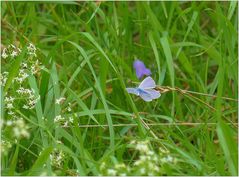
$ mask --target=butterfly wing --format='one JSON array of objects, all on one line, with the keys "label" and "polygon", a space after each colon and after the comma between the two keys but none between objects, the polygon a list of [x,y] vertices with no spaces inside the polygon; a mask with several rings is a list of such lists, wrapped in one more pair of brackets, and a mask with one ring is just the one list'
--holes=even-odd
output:
[{"label": "butterfly wing", "polygon": [[156,99],[160,97],[161,95],[159,91],[152,89],[148,89],[144,90],[149,94],[150,94],[150,95],[152,99]]},{"label": "butterfly wing", "polygon": [[140,83],[139,88],[142,89],[152,89],[156,87],[155,81],[149,76],[147,77]]},{"label": "butterfly wing", "polygon": [[139,95],[139,93],[137,89],[135,88],[126,88],[127,92],[132,94]]},{"label": "butterfly wing", "polygon": [[148,102],[158,98],[161,96],[160,92],[153,89],[149,89],[133,88],[126,88],[127,92],[133,94],[134,94],[141,97],[144,101]]},{"label": "butterfly wing", "polygon": [[145,101],[147,102],[152,101],[152,98],[150,94],[146,92],[140,92],[139,96]]}]

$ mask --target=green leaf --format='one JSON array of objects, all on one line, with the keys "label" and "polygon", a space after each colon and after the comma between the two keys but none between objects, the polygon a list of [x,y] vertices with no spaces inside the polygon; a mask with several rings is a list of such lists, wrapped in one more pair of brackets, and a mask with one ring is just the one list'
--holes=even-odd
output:
[{"label": "green leaf", "polygon": [[236,143],[236,134],[235,136],[232,132],[232,129],[223,121],[222,120],[218,122],[217,127],[217,132],[220,144],[223,150],[228,166],[230,173],[234,176],[238,176],[238,159],[237,161],[238,155],[238,151]]}]

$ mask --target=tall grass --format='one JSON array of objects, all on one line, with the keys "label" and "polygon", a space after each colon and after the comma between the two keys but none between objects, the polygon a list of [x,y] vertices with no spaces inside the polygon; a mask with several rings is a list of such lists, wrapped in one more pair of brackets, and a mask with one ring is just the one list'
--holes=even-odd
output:
[{"label": "tall grass", "polygon": [[[86,2],[1,2],[1,51],[11,43],[23,50],[15,59],[1,59],[1,70],[9,72],[5,85],[1,90],[1,119],[5,122],[13,118],[6,112],[6,106],[3,101],[5,96],[13,94],[16,89],[13,80],[18,74],[22,62],[27,62],[27,44],[32,43],[37,47],[37,58],[41,63],[41,70],[35,75],[30,75],[24,85],[34,90],[35,96],[41,95],[33,109],[25,111],[20,104],[14,103],[14,110],[27,124],[30,137],[17,139],[9,135],[7,125],[2,125],[2,140],[11,144],[8,149],[2,141],[1,170],[1,175],[110,175],[114,165],[123,163],[132,168],[130,173],[122,166],[122,174],[133,175],[150,175],[141,170],[146,164],[135,167],[134,163],[147,152],[137,152],[138,142],[147,142],[147,148],[155,152],[154,156],[163,159],[162,154],[158,152],[159,147],[176,159],[175,163],[159,163],[160,171],[155,171],[154,175],[238,175],[238,129],[231,123],[238,123],[238,102],[221,98],[224,97],[238,99],[238,60],[237,1],[219,2],[103,2]],[[178,92],[165,92],[159,99],[148,103],[135,96],[129,95],[124,88],[136,86],[135,82],[139,83],[132,65],[136,58],[142,59],[147,67],[151,69],[152,75],[158,86],[167,86],[192,91],[191,95]],[[53,122],[57,116],[62,116],[63,122]],[[53,162],[57,156],[62,158],[59,164]],[[60,104],[56,104],[56,99],[65,98]],[[212,98],[204,94],[216,95]],[[196,96],[193,92],[200,93]],[[145,144],[141,145],[146,148]]]}]

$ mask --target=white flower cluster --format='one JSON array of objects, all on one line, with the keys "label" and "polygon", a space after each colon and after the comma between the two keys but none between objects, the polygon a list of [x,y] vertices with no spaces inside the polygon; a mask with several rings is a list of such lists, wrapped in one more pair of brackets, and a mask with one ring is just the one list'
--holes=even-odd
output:
[{"label": "white flower cluster", "polygon": [[[40,95],[36,94],[34,90],[30,88],[27,81],[29,76],[37,74],[40,69],[40,62],[36,58],[36,48],[33,44],[29,44],[27,48],[27,53],[22,57],[26,57],[20,65],[19,71],[16,76],[12,80],[11,87],[4,94],[4,115],[5,120],[1,122],[1,126],[3,133],[4,137],[15,142],[22,138],[29,138],[30,136],[29,127],[23,119],[19,113],[20,108],[27,109],[33,109],[40,98]],[[4,71],[0,75],[0,85],[4,87],[9,77],[9,70],[11,70],[12,65],[14,62],[15,58],[21,54],[22,50],[14,45],[11,44],[2,50],[1,56],[4,61]],[[8,142],[1,143],[1,147],[10,147]]]},{"label": "white flower cluster", "polygon": [[139,152],[139,155],[132,165],[126,165],[123,163],[117,163],[112,166],[112,164],[110,161],[109,163],[103,162],[100,167],[100,171],[102,175],[109,176],[158,176],[163,175],[164,170],[162,164],[167,163],[171,165],[176,163],[176,158],[172,157],[169,153],[169,151],[162,148],[159,149],[159,153],[157,153],[150,148],[149,143],[148,141],[132,141],[130,144],[135,150]]},{"label": "white flower cluster", "polygon": [[[160,166],[158,162],[159,162],[159,159],[157,154],[153,151],[149,149],[148,141],[143,141],[139,142],[136,142],[135,149],[139,151],[140,153],[139,159],[134,162],[134,165],[135,169],[138,169],[135,171],[139,171],[139,174],[142,175],[146,175],[151,176],[158,175],[158,174],[160,170],[159,166]],[[135,142],[131,143],[134,144],[134,143]]]},{"label": "white flower cluster", "polygon": [[[37,60],[33,63],[34,62],[30,63],[23,63],[22,62],[21,67],[19,71],[19,75],[18,73],[17,77],[14,78],[14,80],[20,84],[21,84],[28,78],[30,74],[33,75],[35,75],[40,69],[40,62]],[[30,69],[28,67],[29,65]]]},{"label": "white flower cluster", "polygon": [[[22,83],[29,75],[30,74],[34,75],[35,74],[41,69],[41,64],[38,59],[35,58],[37,57],[36,50],[37,50],[35,46],[31,43],[27,46],[27,57],[24,63],[21,64],[21,68],[20,69],[19,74],[15,79],[17,82]],[[20,54],[22,50],[19,48],[11,44],[10,45],[2,50],[2,54],[1,55],[3,59],[5,59],[11,56],[12,56],[13,59]],[[5,78],[4,76],[0,76]]]},{"label": "white flower cluster", "polygon": [[26,124],[24,120],[22,118],[18,117],[15,115],[14,115],[15,117],[14,118],[16,119],[12,120],[3,121],[2,126],[4,126],[12,132],[11,136],[12,136],[17,139],[24,138],[29,138],[30,136],[30,134],[28,130],[29,128]]},{"label": "white flower cluster", "polygon": [[41,69],[41,64],[38,59],[33,63],[32,64],[30,67],[30,71],[32,75],[34,75],[38,73]]},{"label": "white flower cluster", "polygon": [[[68,117],[68,119],[64,117],[60,116],[62,115],[57,115],[56,117],[55,115],[54,122],[54,123],[58,123],[63,127],[68,127],[70,123],[71,124],[72,124],[74,120],[73,117],[69,116],[71,117]],[[66,99],[65,97],[61,97],[55,100],[55,104],[59,104],[57,105],[63,104],[63,103]],[[68,105],[66,109],[68,112],[71,112],[71,103],[68,103]]]},{"label": "white flower cluster", "polygon": [[[100,166],[100,171],[104,174],[102,175],[109,176],[127,176],[127,172],[128,173],[130,172],[130,168],[128,167],[123,163],[119,163],[114,165],[115,166],[111,168],[107,168],[106,164],[104,161]],[[100,176],[102,176],[101,174]]]},{"label": "white flower cluster", "polygon": [[73,118],[71,117],[68,118],[70,119],[67,119],[61,116],[62,115],[57,115],[54,119],[54,123],[59,123],[59,124],[63,126],[61,127],[69,127],[67,126],[71,123],[73,123]]},{"label": "white flower cluster", "polygon": [[4,73],[0,73],[0,86],[5,86],[8,76],[9,72],[2,72]]},{"label": "white flower cluster", "polygon": [[65,117],[64,119],[61,115],[57,115],[54,119],[54,122],[57,123],[62,122],[60,121],[65,121]]},{"label": "white flower cluster", "polygon": [[23,120],[24,119],[17,119],[19,120],[15,120],[13,123],[13,132],[15,137],[18,138],[22,137],[29,138],[30,136],[29,132],[28,131],[29,127],[27,126]]},{"label": "white flower cluster", "polygon": [[4,101],[6,105],[6,108],[10,110],[14,108],[13,105],[13,103],[15,98],[14,98],[10,96],[9,97],[5,97]]},{"label": "white flower cluster", "polygon": [[51,165],[55,167],[62,167],[63,163],[65,159],[65,155],[63,151],[61,150],[54,149],[54,150],[50,155],[50,157]]},{"label": "white flower cluster", "polygon": [[160,147],[159,150],[160,154],[159,152],[160,158],[161,159],[159,159],[161,163],[173,163],[173,164],[177,163],[177,158],[171,156],[169,151],[164,149]]},{"label": "white flower cluster", "polygon": [[71,104],[72,103],[68,103],[67,110],[69,112],[71,112],[72,111]]},{"label": "white flower cluster", "polygon": [[[11,90],[5,94],[8,95],[14,96],[18,93],[17,97],[19,101],[24,99],[24,103],[20,102],[18,102],[18,106],[20,105],[25,109],[32,109],[36,106],[35,105],[40,98],[40,96],[39,95],[35,95],[34,90],[30,89],[26,87],[26,82],[27,78],[31,75],[37,74],[41,67],[40,66],[40,62],[36,59],[34,58],[38,55],[36,55],[36,48],[31,42],[27,47],[27,53],[28,55],[26,59],[21,63],[18,75],[14,78],[12,83],[13,85],[14,90],[9,89]],[[2,57],[5,58],[13,55],[9,54],[12,53],[17,53],[17,56],[21,51],[21,49],[11,44],[7,48],[3,49],[2,53]],[[8,102],[7,98],[6,96],[5,102],[7,111],[8,110],[8,115],[13,115],[13,109],[14,107],[12,102]],[[8,78],[8,72],[2,72],[0,76],[0,84],[4,87]]]},{"label": "white flower cluster", "polygon": [[26,80],[29,75],[26,71],[26,69],[20,69],[19,72],[18,76],[13,79],[20,84],[21,84]]},{"label": "white flower cluster", "polygon": [[7,155],[8,150],[12,147],[11,141],[10,143],[9,141],[2,139],[4,138],[1,138],[0,149],[1,150],[1,154]]},{"label": "white flower cluster", "polygon": [[14,58],[20,54],[21,50],[21,49],[12,44],[11,44],[9,45],[7,46],[9,47],[4,48],[2,51],[1,57],[4,59],[9,58],[7,57],[11,57]]},{"label": "white flower cluster", "polygon": [[[149,151],[148,142],[147,141],[143,141],[139,143],[136,143],[135,149],[143,153],[147,153]],[[136,142],[131,142],[131,144],[134,144]]]},{"label": "white flower cluster", "polygon": [[13,117],[15,117],[14,108],[14,100],[16,99],[10,96],[8,97],[7,95],[4,99],[5,107],[7,111],[7,114]]},{"label": "white flower cluster", "polygon": [[[17,89],[16,92],[21,99],[24,100],[24,104],[23,104],[22,108],[27,109],[33,109],[35,106],[37,102],[40,98],[40,95],[36,96],[35,97],[34,90],[30,89],[32,90],[25,88],[21,87]],[[13,119],[16,115],[14,111],[15,109],[14,102],[15,98],[11,96],[6,96],[4,100],[6,111],[7,109],[7,114],[12,116]]]},{"label": "white flower cluster", "polygon": [[36,96],[35,95],[35,91],[33,89],[29,89],[21,87],[15,91],[23,98],[25,98],[26,102],[23,106],[24,109],[33,109],[35,106],[37,102],[40,98],[40,95]]},{"label": "white flower cluster", "polygon": [[32,55],[36,57],[37,56],[36,53],[36,49],[35,45],[34,45],[31,43],[30,43],[27,48],[29,56],[30,55]]},{"label": "white flower cluster", "polygon": [[[14,120],[2,120],[1,123],[1,129],[3,132],[2,131],[0,150],[1,148],[1,154],[6,155],[7,155],[10,150],[12,146],[12,144],[17,143],[18,140],[24,138],[28,138],[30,137],[29,128],[23,119],[14,115]],[[8,141],[11,140],[13,141]],[[11,143],[12,142],[14,143]]]}]

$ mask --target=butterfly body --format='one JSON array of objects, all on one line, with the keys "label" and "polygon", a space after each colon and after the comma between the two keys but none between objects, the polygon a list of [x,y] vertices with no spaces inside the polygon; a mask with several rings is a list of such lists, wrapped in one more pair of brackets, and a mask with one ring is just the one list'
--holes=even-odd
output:
[{"label": "butterfly body", "polygon": [[126,88],[127,92],[133,94],[134,94],[141,97],[143,100],[148,102],[158,98],[161,96],[160,92],[155,90],[156,85],[153,79],[149,76],[148,77],[144,79],[138,87],[134,88]]},{"label": "butterfly body", "polygon": [[147,94],[147,92],[140,88],[135,88],[136,90],[135,89],[137,96],[140,96],[140,94]]}]

